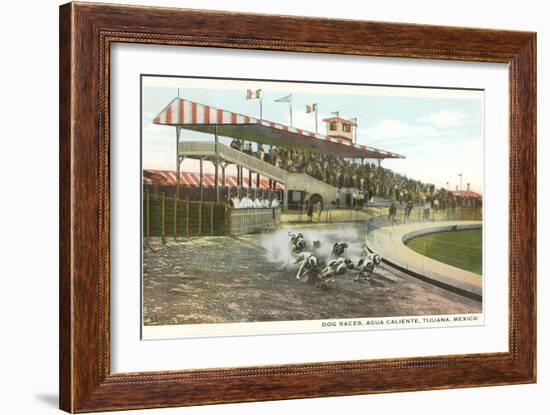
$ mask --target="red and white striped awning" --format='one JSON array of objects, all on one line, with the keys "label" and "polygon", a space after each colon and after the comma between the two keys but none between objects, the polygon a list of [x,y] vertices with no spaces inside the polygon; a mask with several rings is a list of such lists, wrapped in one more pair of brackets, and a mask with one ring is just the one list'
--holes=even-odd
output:
[{"label": "red and white striped awning", "polygon": [[405,158],[402,155],[354,143],[350,140],[330,137],[301,129],[224,110],[180,98],[174,98],[154,119],[152,123],[162,125],[178,126],[184,129],[208,133],[214,133],[214,126],[217,126],[219,135],[234,138],[257,142],[270,145],[307,150],[333,155],[338,157],[357,158]]},{"label": "red and white striped awning", "polygon": [[[177,175],[174,171],[152,170],[143,170],[143,181],[145,184],[156,185],[165,185],[176,186]],[[200,187],[200,178],[199,173],[180,172],[180,185],[186,187]],[[212,173],[203,173],[203,188],[215,187],[215,175]],[[236,176],[225,176],[225,186],[233,188],[238,188]],[[243,177],[243,187],[252,188],[257,188],[256,175],[253,173],[251,187],[249,183],[248,177]],[[262,177],[261,176],[259,189],[269,190],[269,179]],[[222,186],[221,174],[218,177],[218,186]],[[277,182],[277,189],[284,189],[283,185]]]}]

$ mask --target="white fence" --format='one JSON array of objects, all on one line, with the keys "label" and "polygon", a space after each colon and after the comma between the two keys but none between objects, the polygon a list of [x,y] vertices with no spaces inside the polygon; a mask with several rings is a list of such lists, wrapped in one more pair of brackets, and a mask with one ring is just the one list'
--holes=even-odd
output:
[{"label": "white fence", "polygon": [[238,235],[251,233],[267,229],[271,229],[277,227],[281,222],[281,208],[252,208],[250,209],[230,209],[229,214],[229,235]]}]

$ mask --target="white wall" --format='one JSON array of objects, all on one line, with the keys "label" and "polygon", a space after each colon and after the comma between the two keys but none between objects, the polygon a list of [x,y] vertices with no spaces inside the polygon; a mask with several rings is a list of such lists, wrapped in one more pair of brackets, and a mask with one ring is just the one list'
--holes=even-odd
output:
[{"label": "white wall", "polygon": [[[1,253],[3,286],[0,292],[1,319],[3,326],[0,359],[2,389],[1,412],[9,414],[30,414],[57,413],[57,209],[58,205],[57,164],[58,13],[56,0],[28,0],[17,2],[4,2],[2,12],[2,54],[0,92],[2,123],[0,166],[2,174],[2,248]],[[495,28],[538,31],[538,64],[539,184],[539,384],[532,385],[301,400],[146,411],[132,413],[183,414],[232,414],[327,413],[434,414],[495,413],[499,414],[548,413],[550,374],[548,331],[541,328],[549,325],[548,288],[548,256],[542,255],[550,249],[548,233],[549,201],[541,201],[547,192],[542,186],[550,179],[547,159],[550,152],[548,124],[549,85],[545,84],[543,71],[549,64],[550,17],[545,9],[547,2],[531,0],[518,1],[408,1],[362,2],[350,0],[330,1],[263,0],[254,2],[244,0],[136,1],[132,3],[272,13]],[[31,109],[39,112],[31,118],[30,98],[35,103]],[[33,192],[26,188],[34,181]]]}]

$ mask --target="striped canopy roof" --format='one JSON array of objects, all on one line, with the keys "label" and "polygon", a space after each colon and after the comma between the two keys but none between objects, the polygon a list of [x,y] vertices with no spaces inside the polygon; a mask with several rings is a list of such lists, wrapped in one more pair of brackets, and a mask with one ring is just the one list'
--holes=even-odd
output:
[{"label": "striped canopy roof", "polygon": [[208,133],[214,133],[216,125],[220,136],[235,138],[281,147],[318,152],[340,157],[353,158],[373,158],[377,159],[390,158],[405,158],[402,155],[366,146],[352,143],[350,140],[335,138],[293,127],[232,112],[201,104],[181,98],[175,98],[153,119],[154,124],[176,126],[190,130]]},{"label": "striped canopy roof", "polygon": [[[154,170],[143,170],[143,181],[147,184],[166,185],[175,186],[177,177],[176,173],[172,171]],[[200,180],[199,173],[180,172],[180,185],[186,187],[199,187]],[[206,188],[215,186],[215,176],[211,173],[205,173],[203,176],[203,187]],[[226,176],[225,179],[226,186],[234,188],[238,187],[236,176]],[[248,177],[243,177],[243,187],[252,188],[258,187],[256,181],[256,176],[255,173],[252,177],[252,184],[250,187]],[[269,179],[261,177],[259,189],[269,190]],[[218,175],[218,185],[222,186],[221,175]],[[277,182],[277,189],[283,189],[283,185]]]}]

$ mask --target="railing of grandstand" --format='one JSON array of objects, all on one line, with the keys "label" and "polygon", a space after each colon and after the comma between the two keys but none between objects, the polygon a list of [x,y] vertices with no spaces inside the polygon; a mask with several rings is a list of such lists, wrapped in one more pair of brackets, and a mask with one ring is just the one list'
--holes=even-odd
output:
[{"label": "railing of grandstand", "polygon": [[[286,171],[271,164],[220,143],[217,143],[218,156],[223,159],[230,162],[244,167],[254,172],[282,183],[286,181]],[[180,155],[189,156],[216,156],[216,144],[213,142],[183,142],[179,144],[179,151]]]}]

